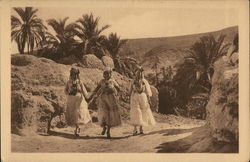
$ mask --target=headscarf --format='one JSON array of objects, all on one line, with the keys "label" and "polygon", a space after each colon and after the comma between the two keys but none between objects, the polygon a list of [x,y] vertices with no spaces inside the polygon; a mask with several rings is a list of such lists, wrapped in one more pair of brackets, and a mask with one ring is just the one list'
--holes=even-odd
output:
[{"label": "headscarf", "polygon": [[108,75],[110,75],[111,78],[112,70],[111,68],[107,68],[105,71],[104,69],[103,76]]},{"label": "headscarf", "polygon": [[142,67],[139,67],[136,72],[135,75],[135,79],[137,80],[144,79],[144,76],[143,71],[144,71]]},{"label": "headscarf", "polygon": [[74,67],[72,67],[70,71],[70,79],[71,77],[71,76],[76,75],[79,80],[79,76],[80,72],[79,69],[78,69]]},{"label": "headscarf", "polygon": [[[152,92],[150,86],[148,82],[144,77],[143,71],[144,71],[142,67],[139,67],[137,71],[136,72],[135,83],[139,81],[139,84],[143,83],[145,86],[146,93],[150,98],[152,96]],[[142,85],[139,86],[139,87],[140,88]]]},{"label": "headscarf", "polygon": [[74,67],[72,67],[70,71],[70,74],[78,74],[76,75],[80,74],[80,73],[79,69],[78,69]]}]

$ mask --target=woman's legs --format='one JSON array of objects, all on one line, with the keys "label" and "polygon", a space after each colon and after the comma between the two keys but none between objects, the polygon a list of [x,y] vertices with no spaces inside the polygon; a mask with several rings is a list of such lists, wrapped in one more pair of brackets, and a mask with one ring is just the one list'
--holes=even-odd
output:
[{"label": "woman's legs", "polygon": [[111,138],[110,133],[110,128],[111,128],[108,124],[107,127],[107,138]]},{"label": "woman's legs", "polygon": [[74,132],[75,132],[75,136],[79,137],[79,134],[77,133],[80,133],[80,129],[78,124],[76,124],[76,128]]},{"label": "woman's legs", "polygon": [[106,126],[106,122],[104,122],[103,125],[103,129],[101,133],[103,135],[105,135],[107,128]]},{"label": "woman's legs", "polygon": [[133,136],[137,135],[137,126],[135,124],[133,132]]},{"label": "woman's legs", "polygon": [[144,134],[143,131],[143,129],[141,125],[140,127],[140,134]]}]

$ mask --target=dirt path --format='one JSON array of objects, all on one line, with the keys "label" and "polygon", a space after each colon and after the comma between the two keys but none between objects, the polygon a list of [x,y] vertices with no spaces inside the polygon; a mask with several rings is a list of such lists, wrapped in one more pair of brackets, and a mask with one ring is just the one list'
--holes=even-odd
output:
[{"label": "dirt path", "polygon": [[192,134],[195,128],[199,127],[205,124],[204,121],[188,119],[179,117],[171,116],[165,116],[158,118],[158,122],[156,126],[152,127],[144,127],[144,135],[132,136],[133,127],[125,123],[122,127],[113,128],[111,132],[112,138],[107,140],[105,136],[99,135],[102,130],[99,126],[93,123],[88,125],[82,132],[77,139],[73,134],[73,128],[70,127],[58,129],[53,129],[54,134],[41,134],[36,136],[28,137],[23,137],[13,134],[12,135],[12,151],[15,152],[128,152],[132,153],[147,152],[159,152],[159,146],[163,143],[175,141],[186,137]]}]

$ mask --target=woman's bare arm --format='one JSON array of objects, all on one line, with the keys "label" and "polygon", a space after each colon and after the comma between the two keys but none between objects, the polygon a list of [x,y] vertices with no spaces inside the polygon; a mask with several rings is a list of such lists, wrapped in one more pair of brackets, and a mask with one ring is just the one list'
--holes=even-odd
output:
[{"label": "woman's bare arm", "polygon": [[80,83],[81,89],[83,94],[86,99],[88,95],[88,93],[83,83]]},{"label": "woman's bare arm", "polygon": [[69,81],[67,81],[64,91],[66,95],[67,94],[68,96],[69,88]]}]

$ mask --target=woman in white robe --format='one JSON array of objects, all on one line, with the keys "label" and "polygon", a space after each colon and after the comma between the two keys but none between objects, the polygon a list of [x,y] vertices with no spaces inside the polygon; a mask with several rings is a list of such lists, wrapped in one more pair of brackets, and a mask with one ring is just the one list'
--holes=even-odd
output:
[{"label": "woman in white robe", "polygon": [[90,122],[91,122],[91,118],[90,114],[88,110],[88,105],[85,99],[88,94],[86,89],[84,85],[81,83],[79,75],[79,70],[75,68],[71,68],[70,74],[70,78],[67,83],[65,87],[65,92],[67,96],[67,107],[65,115],[67,123],[70,126],[75,126],[75,129],[74,134],[79,137],[80,130],[80,126],[84,125]]},{"label": "woman in white robe", "polygon": [[130,124],[134,126],[133,136],[138,134],[137,128],[139,125],[140,129],[140,134],[143,134],[143,126],[153,125],[157,124],[156,123],[151,111],[148,99],[152,96],[152,94],[150,86],[148,82],[144,77],[143,72],[143,70],[141,68],[137,71],[136,76],[131,86],[130,91],[131,96],[130,99]]}]

